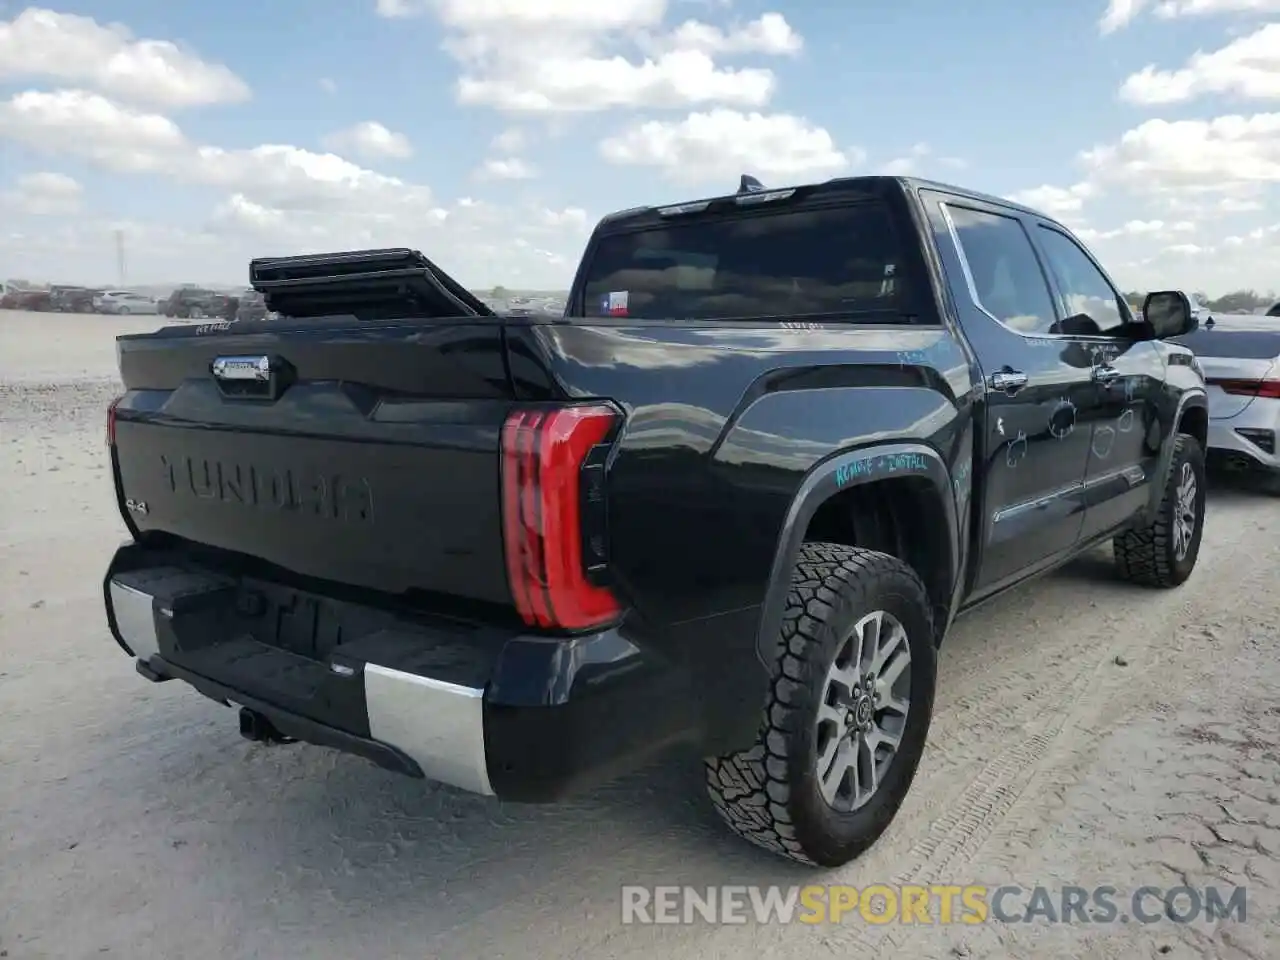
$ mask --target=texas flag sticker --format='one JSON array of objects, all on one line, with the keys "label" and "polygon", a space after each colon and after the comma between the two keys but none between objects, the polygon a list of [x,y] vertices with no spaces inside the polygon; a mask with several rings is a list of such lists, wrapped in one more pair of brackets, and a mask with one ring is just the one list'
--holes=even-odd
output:
[{"label": "texas flag sticker", "polygon": [[602,297],[601,310],[606,316],[628,316],[628,291],[611,292]]}]

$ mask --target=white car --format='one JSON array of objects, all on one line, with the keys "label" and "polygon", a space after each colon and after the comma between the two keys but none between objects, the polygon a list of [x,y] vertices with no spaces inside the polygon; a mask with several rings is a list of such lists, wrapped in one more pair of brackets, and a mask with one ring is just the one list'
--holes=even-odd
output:
[{"label": "white car", "polygon": [[158,314],[158,304],[154,298],[128,291],[116,291],[106,291],[94,299],[94,308],[97,312],[122,315],[141,314]]},{"label": "white car", "polygon": [[1261,476],[1274,492],[1280,493],[1280,325],[1268,316],[1216,314],[1204,320],[1196,331],[1178,339],[1193,351],[1205,377],[1209,403],[1208,460]]}]

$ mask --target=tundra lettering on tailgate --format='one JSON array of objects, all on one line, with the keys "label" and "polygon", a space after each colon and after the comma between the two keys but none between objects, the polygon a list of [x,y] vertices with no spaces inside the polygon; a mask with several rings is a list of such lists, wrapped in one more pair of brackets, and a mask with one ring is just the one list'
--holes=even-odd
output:
[{"label": "tundra lettering on tailgate", "polygon": [[322,518],[355,523],[372,523],[374,518],[372,489],[366,478],[278,469],[187,456],[170,458],[161,454],[161,461],[170,491],[180,496],[189,494],[201,499],[268,510],[303,513]]}]

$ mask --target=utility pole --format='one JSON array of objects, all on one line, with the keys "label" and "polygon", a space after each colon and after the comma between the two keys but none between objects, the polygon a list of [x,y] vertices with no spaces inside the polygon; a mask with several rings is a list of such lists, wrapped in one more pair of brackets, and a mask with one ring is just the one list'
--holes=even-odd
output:
[{"label": "utility pole", "polygon": [[119,284],[123,286],[126,279],[125,251],[124,242],[124,231],[121,229],[116,229],[115,234],[117,261],[118,279]]}]

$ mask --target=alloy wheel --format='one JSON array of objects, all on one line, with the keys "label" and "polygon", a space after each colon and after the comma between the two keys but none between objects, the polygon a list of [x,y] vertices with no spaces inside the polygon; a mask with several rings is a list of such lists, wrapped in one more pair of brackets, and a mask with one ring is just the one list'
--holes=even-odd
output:
[{"label": "alloy wheel", "polygon": [[846,813],[859,809],[872,799],[884,778],[901,742],[910,708],[911,654],[907,633],[901,623],[886,611],[874,611],[861,618],[840,646],[824,681],[816,731],[817,776],[822,796],[833,809]]},{"label": "alloy wheel", "polygon": [[1190,548],[1197,521],[1197,502],[1198,487],[1194,471],[1191,463],[1183,463],[1176,489],[1176,501],[1173,527],[1175,559],[1180,562],[1186,558]]}]

